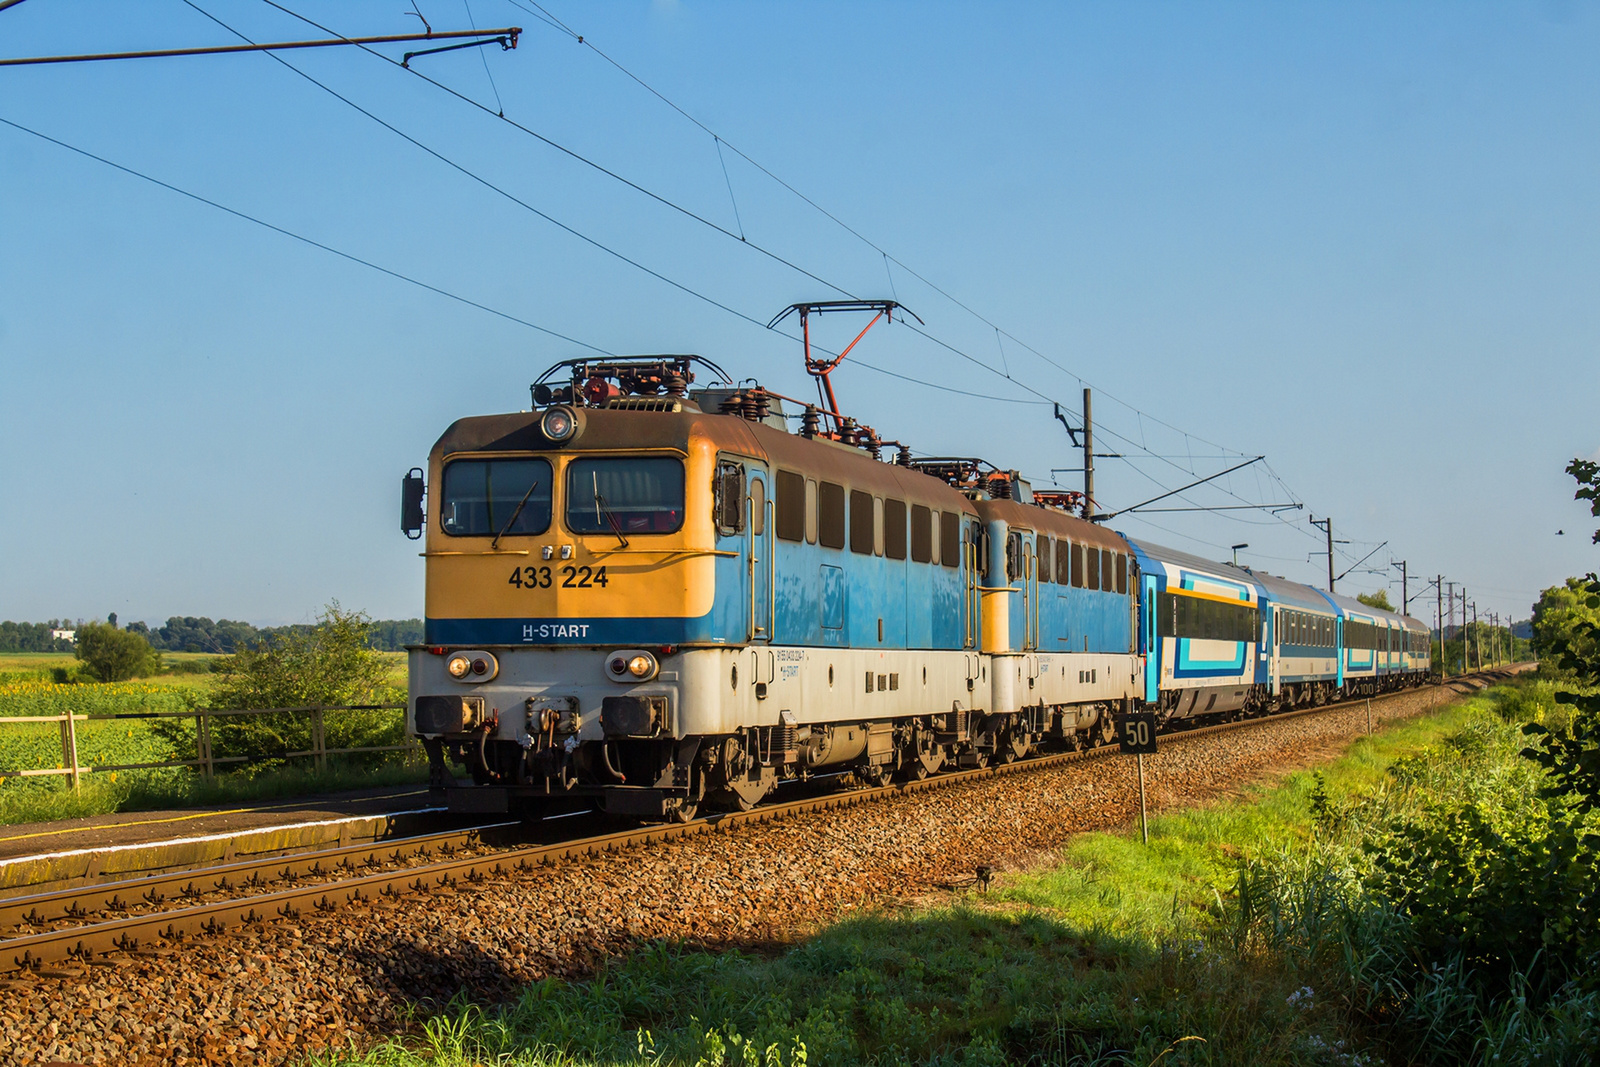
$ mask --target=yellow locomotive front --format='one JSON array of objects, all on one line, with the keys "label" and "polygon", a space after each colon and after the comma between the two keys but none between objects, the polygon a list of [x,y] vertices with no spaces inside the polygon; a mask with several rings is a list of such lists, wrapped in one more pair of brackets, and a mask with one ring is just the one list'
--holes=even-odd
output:
[{"label": "yellow locomotive front", "polygon": [[[731,731],[741,712],[739,693],[724,693],[731,660],[749,632],[741,597],[717,597],[718,587],[741,586],[751,571],[747,540],[718,535],[718,459],[731,453],[760,454],[745,420],[702,413],[679,395],[586,398],[586,407],[563,402],[529,412],[462,419],[448,428],[429,455],[425,520],[426,595],[425,644],[410,650],[410,728],[428,750],[435,783],[459,810],[510,810],[564,800],[588,804],[601,797],[609,810],[662,817],[692,804],[688,768],[696,746],[684,738]],[[473,789],[453,789],[452,762],[470,771]],[[589,379],[576,375],[568,400]]]}]

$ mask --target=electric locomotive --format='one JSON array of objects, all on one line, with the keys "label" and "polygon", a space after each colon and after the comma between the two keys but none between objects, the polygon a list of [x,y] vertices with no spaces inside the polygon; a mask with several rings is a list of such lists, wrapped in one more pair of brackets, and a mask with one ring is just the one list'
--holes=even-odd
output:
[{"label": "electric locomotive", "polygon": [[[786,779],[847,771],[869,783],[1016,758],[1049,741],[1082,744],[1110,737],[1110,710],[1135,696],[1141,670],[1134,639],[1133,557],[1120,537],[1061,511],[1033,505],[1025,479],[969,461],[914,461],[903,445],[885,462],[885,443],[866,430],[820,431],[814,405],[801,412],[800,433],[789,432],[783,400],[757,386],[692,388],[695,360],[688,356],[565,363],[566,385],[536,385],[533,411],[460,419],[406,481],[407,530],[421,534],[427,562],[425,644],[410,651],[410,728],[428,750],[435,783],[459,810],[539,810],[577,804],[652,818],[686,818],[704,803],[744,809]],[[471,785],[456,781],[451,764],[470,771]]]},{"label": "electric locomotive", "polygon": [[[459,419],[404,481],[402,528],[423,540],[426,574],[425,644],[411,648],[408,728],[429,754],[432,784],[453,810],[533,814],[585,807],[651,819],[687,819],[704,806],[745,810],[788,780],[843,774],[868,784],[1021,758],[1042,747],[1081,747],[1113,741],[1113,712],[1139,705],[1171,724],[1262,713],[1418,683],[1429,669],[1427,627],[1294,582],[1129,539],[1073,514],[1077,494],[1035,492],[1019,474],[970,458],[913,459],[910,450],[839,414],[826,373],[807,348],[807,369],[819,378],[821,407],[741,384],[698,356],[663,356],[559,363],[534,384],[530,411]],[[694,388],[697,366],[714,378]]]}]

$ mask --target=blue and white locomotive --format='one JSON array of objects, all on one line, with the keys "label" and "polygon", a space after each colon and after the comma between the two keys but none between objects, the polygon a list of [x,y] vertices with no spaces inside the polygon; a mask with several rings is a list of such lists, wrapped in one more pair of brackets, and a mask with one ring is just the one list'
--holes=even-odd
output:
[{"label": "blue and white locomotive", "polygon": [[651,818],[687,818],[704,805],[746,809],[785,781],[835,773],[874,783],[1020,758],[1040,749],[1107,743],[1115,709],[1147,707],[1169,722],[1256,714],[1415,683],[1429,670],[1426,626],[1288,581],[1129,539],[1073,515],[1060,495],[1034,493],[1019,475],[967,458],[913,460],[908,449],[809,404],[791,433],[782,399],[758,386],[694,388],[690,356],[564,363],[569,382],[536,386],[533,411],[460,419],[435,444],[426,470],[406,476],[403,527],[426,540],[426,643],[411,649],[409,729],[429,752],[434,784],[457,810],[534,812],[578,805]]}]

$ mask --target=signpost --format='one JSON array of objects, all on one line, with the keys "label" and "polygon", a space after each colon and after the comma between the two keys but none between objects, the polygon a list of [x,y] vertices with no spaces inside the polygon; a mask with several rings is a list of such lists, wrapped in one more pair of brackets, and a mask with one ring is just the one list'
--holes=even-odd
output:
[{"label": "signpost", "polygon": [[1155,713],[1124,711],[1116,715],[1116,724],[1122,754],[1136,754],[1138,769],[1141,832],[1144,843],[1148,845],[1148,834],[1143,756],[1157,753],[1157,717]]}]

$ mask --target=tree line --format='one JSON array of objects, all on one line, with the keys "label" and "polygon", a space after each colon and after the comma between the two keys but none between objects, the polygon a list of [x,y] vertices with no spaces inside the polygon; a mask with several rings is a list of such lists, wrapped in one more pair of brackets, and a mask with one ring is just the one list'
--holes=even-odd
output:
[{"label": "tree line", "polygon": [[[271,642],[275,639],[308,633],[315,628],[311,625],[262,627],[236,620],[173,616],[155,629],[140,621],[130,622],[123,630],[141,636],[154,652],[194,652],[233,655]],[[74,652],[72,641],[51,637],[51,631],[61,629],[74,630],[84,628],[85,623],[54,619],[43,623],[0,621],[0,652]],[[399,651],[409,644],[420,644],[423,639],[423,622],[419,619],[373,621],[367,624],[365,639],[369,648],[380,651]],[[117,616],[113,612],[104,624],[89,624],[117,627]]]}]

